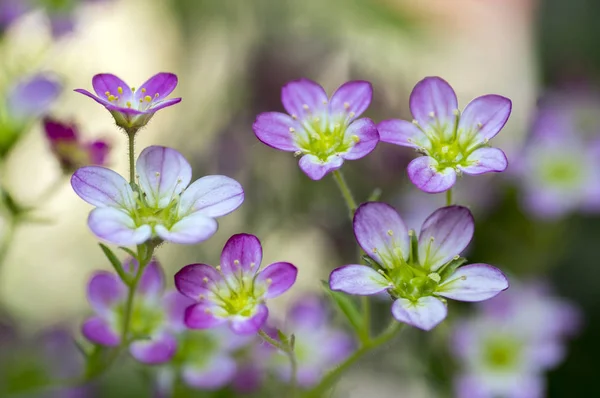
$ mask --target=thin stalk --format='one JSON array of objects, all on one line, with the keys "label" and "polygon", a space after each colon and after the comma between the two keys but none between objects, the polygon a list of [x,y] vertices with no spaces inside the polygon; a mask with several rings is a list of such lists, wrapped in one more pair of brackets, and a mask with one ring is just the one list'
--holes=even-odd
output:
[{"label": "thin stalk", "polygon": [[446,191],[446,206],[448,206],[452,205],[453,199],[453,195],[452,188],[451,188]]},{"label": "thin stalk", "polygon": [[270,337],[267,333],[262,330],[259,330],[259,336],[265,341],[277,349],[285,353],[288,357],[290,361],[291,368],[290,389],[290,397],[293,398],[296,396],[297,388],[297,367],[298,369],[297,360],[293,348],[289,344],[285,344],[281,342]]},{"label": "thin stalk", "polygon": [[340,170],[336,170],[333,172],[333,176],[339,188],[349,210],[350,209],[351,219],[358,206],[356,202],[349,187],[346,182],[344,176]]},{"label": "thin stalk", "polygon": [[130,184],[135,184],[135,132],[127,131],[128,141],[128,148],[129,166],[129,170]]}]

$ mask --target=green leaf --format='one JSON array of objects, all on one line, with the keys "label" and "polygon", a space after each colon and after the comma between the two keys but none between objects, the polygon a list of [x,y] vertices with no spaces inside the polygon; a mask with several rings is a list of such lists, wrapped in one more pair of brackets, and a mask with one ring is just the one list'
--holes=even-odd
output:
[{"label": "green leaf", "polygon": [[333,291],[329,288],[329,284],[325,281],[322,281],[323,287],[328,294],[331,298],[335,305],[345,316],[349,323],[358,334],[361,334],[363,330],[363,319],[360,312],[357,307],[354,301],[347,295],[343,293],[339,292]]},{"label": "green leaf", "polygon": [[278,328],[277,333],[278,337],[282,344],[283,344],[286,346],[288,345],[289,341],[289,340],[286,334],[280,330]]},{"label": "green leaf", "polygon": [[121,279],[128,285],[130,284],[130,277],[124,270],[121,262],[111,250],[105,244],[99,243],[100,247],[111,264]]},{"label": "green leaf", "polygon": [[459,257],[459,258],[453,260],[448,263],[441,268],[437,273],[440,274],[441,280],[443,281],[447,278],[451,276],[456,270],[459,267],[467,262],[467,259],[463,257]]},{"label": "green leaf", "polygon": [[129,248],[120,246],[119,249],[120,249],[125,252],[132,256],[135,259],[137,259],[137,253],[130,249]]}]

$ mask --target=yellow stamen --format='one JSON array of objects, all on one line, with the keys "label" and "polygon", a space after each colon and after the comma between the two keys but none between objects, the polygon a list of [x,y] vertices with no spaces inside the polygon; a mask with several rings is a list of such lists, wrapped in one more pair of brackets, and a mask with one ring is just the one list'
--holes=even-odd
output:
[{"label": "yellow stamen", "polygon": [[151,97],[147,95],[147,96],[144,97],[144,100],[148,102],[151,102],[152,101],[152,97]]},{"label": "yellow stamen", "polygon": [[117,90],[120,95],[124,94],[123,93],[123,89],[120,85]]}]

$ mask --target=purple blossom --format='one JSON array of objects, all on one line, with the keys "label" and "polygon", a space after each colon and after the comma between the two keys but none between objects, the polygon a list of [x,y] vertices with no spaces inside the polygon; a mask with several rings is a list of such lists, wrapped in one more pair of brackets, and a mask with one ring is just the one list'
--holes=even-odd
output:
[{"label": "purple blossom", "polygon": [[137,89],[128,85],[117,76],[110,74],[98,74],[93,77],[92,83],[96,96],[83,88],[74,90],[89,97],[105,107],[113,116],[117,125],[129,133],[134,132],[147,124],[157,110],[171,106],[180,102],[182,98],[175,98],[167,99],[168,95],[174,90],[178,82],[177,75],[170,73],[158,73],[149,79]]},{"label": "purple blossom", "polygon": [[455,92],[447,82],[438,77],[428,77],[417,83],[410,96],[410,108],[414,119],[412,123],[408,121],[393,119],[380,122],[377,127],[379,131],[381,141],[413,148],[425,155],[414,160],[408,165],[408,174],[411,181],[420,189],[429,193],[438,193],[448,190],[455,184],[457,176],[463,173],[475,175],[491,172],[503,172],[507,166],[506,156],[500,149],[488,147],[488,142],[502,129],[509,117],[512,105],[510,99],[497,95],[485,95],[477,98],[470,102],[461,114],[458,108],[458,104]]},{"label": "purple blossom", "polygon": [[83,141],[78,129],[74,123],[68,124],[47,117],[43,121],[44,129],[52,151],[59,162],[63,170],[69,173],[78,168],[87,165],[105,165],[110,149],[109,143],[105,140]]},{"label": "purple blossom", "polygon": [[6,106],[9,119],[17,123],[23,123],[40,116],[46,113],[54,102],[58,97],[62,88],[55,78],[45,74],[36,74],[23,79],[15,83],[9,90],[6,97]]},{"label": "purple blossom", "polygon": [[493,398],[499,396],[509,398],[542,398],[545,394],[545,384],[543,372],[557,366],[563,359],[565,354],[564,339],[575,332],[579,325],[579,313],[570,303],[552,296],[548,290],[536,283],[529,285],[515,284],[509,291],[485,303],[477,315],[457,323],[453,332],[452,349],[455,355],[462,365],[462,372],[456,379],[455,387],[457,398]]},{"label": "purple blossom", "polygon": [[265,300],[279,296],[289,289],[295,282],[298,269],[292,264],[285,262],[274,263],[261,270],[262,250],[260,242],[256,236],[247,234],[236,234],[228,240],[222,252],[220,265],[214,268],[205,264],[188,264],[175,275],[175,284],[180,293],[198,302],[186,310],[185,322],[188,327],[194,329],[208,329],[227,323],[233,332],[244,335],[257,333],[265,323],[268,317],[268,311]]},{"label": "purple blossom", "polygon": [[20,17],[27,12],[29,7],[26,3],[26,0],[0,0],[0,34],[9,26]]},{"label": "purple blossom", "polygon": [[107,168],[96,166],[82,167],[75,172],[71,180],[73,188],[80,197],[97,208],[90,213],[87,223],[94,234],[105,241],[120,245],[136,245],[155,238],[179,244],[195,244],[210,238],[219,227],[215,218],[226,215],[238,208],[244,200],[244,193],[240,183],[226,176],[214,175],[202,177],[189,185],[192,175],[191,167],[187,161],[178,151],[167,147],[151,146],[144,149],[137,160],[136,167],[140,193],[134,191],[130,185],[122,176]]},{"label": "purple blossom", "polygon": [[[173,332],[177,325],[173,323],[171,312],[174,311],[170,297],[164,294],[165,282],[162,270],[157,260],[152,260],[144,270],[134,297],[134,304],[131,313],[128,341],[130,354],[137,360],[143,363],[152,364],[162,363],[171,359],[176,352],[177,342]],[[125,308],[127,300],[127,287],[116,274],[105,271],[100,271],[93,276],[88,285],[87,292],[88,300],[97,315],[86,320],[82,327],[82,333],[90,341],[97,344],[110,347],[115,347],[122,344],[122,335],[125,319]],[[136,260],[130,259],[125,264],[125,269],[129,269],[131,273],[136,272],[137,264]]]},{"label": "purple blossom", "polygon": [[385,203],[369,202],[360,206],[355,213],[353,222],[355,236],[360,246],[373,260],[377,269],[364,265],[352,264],[338,268],[330,274],[330,289],[356,295],[371,295],[387,291],[394,300],[391,313],[397,320],[425,330],[431,330],[447,316],[446,298],[462,301],[473,302],[487,300],[508,288],[508,281],[502,272],[493,266],[483,263],[463,265],[467,261],[459,255],[467,247],[473,236],[474,222],[469,209],[459,206],[449,206],[438,209],[427,218],[421,228],[418,238],[414,231],[409,231],[397,211]]},{"label": "purple blossom", "polygon": [[551,96],[543,101],[535,121],[530,139],[524,148],[514,169],[515,174],[519,179],[523,191],[522,200],[524,208],[536,217],[549,219],[556,218],[577,210],[600,212],[600,128],[600,119],[595,112],[600,103],[596,97],[564,94]]},{"label": "purple blossom", "polygon": [[[318,383],[321,379],[325,372],[333,368],[344,360],[353,352],[355,345],[350,335],[332,326],[330,322],[331,318],[326,305],[321,299],[315,296],[308,296],[303,298],[293,305],[286,320],[286,330],[295,335],[295,346],[294,350],[298,365],[297,377],[299,386],[308,388]],[[275,369],[284,380],[289,380],[290,374],[290,364],[286,356],[278,354],[275,358]]]},{"label": "purple blossom", "polygon": [[296,156],[301,156],[299,166],[308,177],[314,180],[320,180],[329,172],[339,169],[345,160],[359,159],[370,153],[378,143],[379,137],[375,124],[368,118],[357,119],[368,107],[372,98],[372,88],[370,83],[365,81],[350,81],[338,88],[330,99],[321,85],[307,79],[300,79],[288,83],[282,89],[281,99],[284,107],[288,114],[277,112],[260,113],[252,127],[258,139],[267,145],[283,151],[294,152]]}]

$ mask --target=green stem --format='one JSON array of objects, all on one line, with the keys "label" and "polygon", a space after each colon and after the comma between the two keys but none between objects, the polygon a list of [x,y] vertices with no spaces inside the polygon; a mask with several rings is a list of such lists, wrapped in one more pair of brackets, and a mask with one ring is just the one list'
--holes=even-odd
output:
[{"label": "green stem", "polygon": [[446,191],[446,206],[448,206],[452,205],[453,199],[452,187]]},{"label": "green stem", "polygon": [[127,130],[128,142],[128,148],[129,166],[129,170],[130,184],[134,184],[135,182],[135,131],[131,131]]},{"label": "green stem", "polygon": [[292,346],[288,344],[285,344],[271,337],[265,332],[263,330],[259,330],[259,336],[265,341],[277,349],[283,352],[289,357],[291,368],[290,388],[290,392],[289,396],[293,398],[296,396],[297,388],[297,360]]},{"label": "green stem", "polygon": [[306,396],[309,398],[320,398],[324,396],[325,392],[331,388],[337,381],[341,375],[366,354],[372,350],[377,348],[391,339],[401,330],[404,325],[393,319],[387,329],[378,336],[378,337],[363,345],[336,368],[331,371],[323,378],[319,384],[308,392]]},{"label": "green stem", "polygon": [[351,219],[357,207],[357,205],[351,192],[347,184],[343,175],[340,170],[336,170],[333,172],[333,176],[339,188],[349,210],[350,209]]}]

